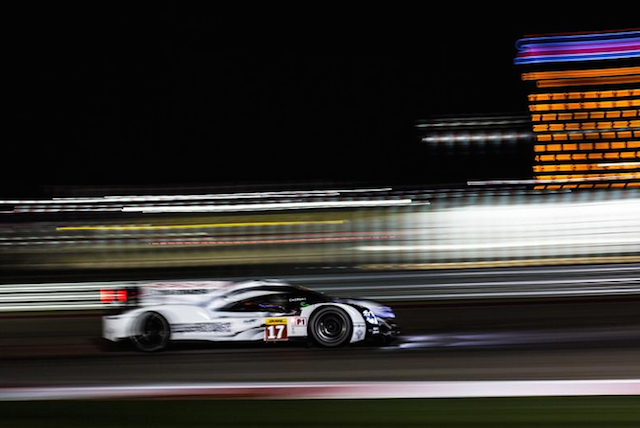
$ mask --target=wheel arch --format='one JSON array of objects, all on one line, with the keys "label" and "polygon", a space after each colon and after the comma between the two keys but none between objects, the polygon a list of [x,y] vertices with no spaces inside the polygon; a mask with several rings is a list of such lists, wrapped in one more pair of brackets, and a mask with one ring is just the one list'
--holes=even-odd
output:
[{"label": "wheel arch", "polygon": [[126,314],[128,321],[126,327],[127,337],[132,337],[134,333],[135,321],[147,313],[154,312],[159,314],[166,319],[170,327],[175,324],[205,322],[211,318],[203,308],[186,305],[157,305],[138,308]]},{"label": "wheel arch", "polygon": [[[161,312],[153,310],[148,310],[146,311],[141,311],[137,316],[133,317],[129,327],[131,329],[130,336],[134,344],[140,351],[147,352],[154,352],[163,350],[171,342],[172,330],[170,322]],[[144,336],[137,336],[133,330],[143,323],[147,323],[152,317],[161,321],[163,327],[161,331],[165,333],[161,337],[160,342],[154,344],[144,343],[149,339],[144,339]]]},{"label": "wheel arch", "polygon": [[[323,303],[312,305],[303,309],[300,316],[305,317],[310,321],[312,316],[318,309],[329,306],[332,307],[337,307],[345,311],[351,320],[352,326],[352,334],[349,343],[359,342],[365,339],[366,333],[366,323],[364,317],[358,309],[350,305],[336,302],[326,302],[328,303]],[[311,327],[309,321],[307,329]],[[310,337],[308,330],[306,335]]]}]

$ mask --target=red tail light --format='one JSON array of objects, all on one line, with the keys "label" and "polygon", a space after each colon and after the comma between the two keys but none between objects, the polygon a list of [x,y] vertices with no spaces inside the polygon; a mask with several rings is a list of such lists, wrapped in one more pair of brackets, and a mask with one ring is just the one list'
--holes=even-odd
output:
[{"label": "red tail light", "polygon": [[100,292],[100,298],[101,302],[106,303],[114,301],[115,297],[115,291],[113,290],[105,289],[101,289]]},{"label": "red tail light", "polygon": [[127,290],[117,290],[116,294],[117,296],[117,301],[121,302],[125,302],[128,300],[127,297]]},{"label": "red tail light", "polygon": [[104,303],[119,302],[123,303],[128,301],[128,291],[125,289],[114,290],[112,289],[100,289],[100,301]]}]

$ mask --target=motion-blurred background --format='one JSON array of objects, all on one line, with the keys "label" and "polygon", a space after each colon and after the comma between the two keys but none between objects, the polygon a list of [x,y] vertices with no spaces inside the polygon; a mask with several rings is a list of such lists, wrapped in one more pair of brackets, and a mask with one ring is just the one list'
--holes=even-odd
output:
[{"label": "motion-blurred background", "polygon": [[[326,11],[282,16],[277,10],[200,10],[191,5],[55,5],[34,9],[9,6],[2,86],[5,119],[0,192],[0,395],[15,388],[210,382],[309,382],[630,379],[637,375],[640,329],[637,314],[640,261],[640,32],[623,15],[531,10],[512,16],[484,5],[463,10],[438,5],[427,12]],[[326,352],[300,347],[187,346],[170,350],[162,356],[138,354],[128,347],[105,347],[100,338],[100,316],[115,306],[100,299],[100,289],[155,281],[278,278],[335,295],[375,299],[393,305],[404,333],[398,342],[382,348],[363,347]],[[59,415],[53,406],[36,415]],[[388,407],[393,421],[403,412]],[[13,409],[11,423],[22,421]],[[412,416],[427,417],[412,407]]]}]

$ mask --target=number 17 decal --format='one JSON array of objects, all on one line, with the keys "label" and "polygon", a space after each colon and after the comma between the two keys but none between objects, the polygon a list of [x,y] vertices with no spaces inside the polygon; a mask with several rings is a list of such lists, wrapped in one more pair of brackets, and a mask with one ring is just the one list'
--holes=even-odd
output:
[{"label": "number 17 decal", "polygon": [[284,341],[288,340],[287,324],[287,320],[284,318],[279,319],[277,318],[266,319],[265,335],[264,338],[265,341]]}]

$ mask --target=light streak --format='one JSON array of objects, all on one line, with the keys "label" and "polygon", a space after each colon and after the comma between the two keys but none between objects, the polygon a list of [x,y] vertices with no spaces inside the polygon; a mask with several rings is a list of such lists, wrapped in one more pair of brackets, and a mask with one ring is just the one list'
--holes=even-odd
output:
[{"label": "light streak", "polygon": [[607,163],[597,164],[598,167],[607,168],[611,167],[616,168],[628,166],[632,166],[636,167],[640,166],[640,162],[621,162],[617,163]]},{"label": "light streak", "polygon": [[546,104],[533,104],[529,106],[530,111],[535,112],[557,111],[572,110],[590,110],[604,108],[619,108],[636,107],[640,106],[640,99],[633,99],[629,100],[620,100],[598,101],[584,101],[564,103]]},{"label": "light streak", "polygon": [[533,168],[534,172],[561,172],[584,171],[594,171],[611,168],[624,169],[636,169],[640,163],[638,162],[619,162],[621,163],[598,164],[551,164],[535,165]]},{"label": "light streak", "polygon": [[533,132],[551,132],[581,130],[589,130],[600,129],[598,130],[629,128],[640,128],[640,120],[632,120],[630,121],[614,121],[592,122],[574,122],[570,123],[558,122],[549,124],[547,123],[533,125]]},{"label": "light streak", "polygon": [[597,181],[602,180],[606,181],[619,180],[640,179],[640,173],[628,173],[617,172],[613,173],[589,174],[564,174],[558,175],[558,174],[546,176],[540,175],[533,176],[540,182],[550,182],[563,181],[570,182],[593,181]]},{"label": "light streak", "polygon": [[230,240],[189,240],[161,241],[151,242],[150,245],[159,246],[164,246],[179,245],[183,246],[196,245],[219,245],[223,246],[228,245],[255,245],[278,244],[318,243],[327,242],[344,242],[364,240],[383,240],[397,238],[393,235],[374,235],[372,236],[354,236],[332,237],[289,238],[277,239]]},{"label": "light streak", "polygon": [[321,221],[288,221],[266,222],[219,223],[201,224],[169,225],[124,225],[102,226],[66,226],[56,227],[56,231],[74,231],[91,230],[100,231],[159,230],[184,229],[226,228],[247,227],[278,226],[320,225],[344,224],[348,220],[325,220]]},{"label": "light streak", "polygon": [[595,85],[612,84],[619,84],[640,83],[640,75],[633,75],[631,76],[618,76],[598,77],[567,79],[537,80],[536,85],[539,88],[547,88],[555,87],[576,86]]},{"label": "light streak", "polygon": [[567,70],[553,71],[548,71],[524,73],[522,75],[522,79],[526,81],[529,80],[564,79],[595,77],[620,76],[640,74],[640,67],[637,66],[633,67],[624,67],[612,68],[590,69]]},{"label": "light streak", "polygon": [[615,173],[613,174],[578,174],[566,175],[559,179],[553,176],[546,178],[543,176],[537,176],[533,179],[498,180],[481,180],[467,181],[468,186],[481,186],[504,185],[516,185],[539,184],[549,184],[554,183],[561,179],[564,182],[608,181],[627,179],[640,179],[640,173]]},{"label": "light streak", "polygon": [[[138,205],[124,206],[80,205],[35,207],[25,206],[17,206],[11,211],[2,211],[1,213],[13,214],[26,213],[50,213],[73,212],[115,212],[138,213],[188,213],[211,212],[239,212],[262,211],[280,211],[302,209],[360,208],[373,207],[404,206],[412,204],[412,199],[404,199],[382,200],[371,199],[356,201],[321,201],[299,202],[275,202],[263,204],[258,203],[252,204],[196,205]],[[420,202],[421,206],[429,202]]]},{"label": "light streak", "polygon": [[588,140],[619,138],[636,138],[640,137],[640,131],[636,130],[626,130],[624,131],[606,131],[602,132],[594,131],[589,131],[583,132],[579,131],[575,131],[560,133],[538,134],[535,135],[537,141],[545,141]]},{"label": "light streak", "polygon": [[515,64],[529,64],[563,62],[632,58],[640,56],[640,31],[633,30],[602,33],[580,34],[530,37],[519,40],[516,44],[518,52],[514,60]]},{"label": "light streak", "polygon": [[508,125],[518,125],[526,123],[526,119],[504,116],[506,117],[483,118],[483,117],[459,119],[440,119],[433,122],[416,124],[416,128],[449,128],[472,127],[492,127]]},{"label": "light streak", "polygon": [[391,191],[394,189],[389,187],[382,188],[345,189],[333,190],[284,191],[217,194],[185,195],[156,195],[106,196],[95,198],[89,197],[67,198],[57,198],[38,200],[0,200],[0,204],[49,204],[53,205],[70,204],[105,203],[105,204],[118,203],[153,202],[194,201],[200,200],[237,199],[291,198],[317,197],[338,196],[343,193],[362,193],[385,192]]},{"label": "light streak", "polygon": [[618,158],[625,159],[640,158],[640,152],[630,151],[632,152],[617,152],[595,153],[574,153],[566,154],[562,153],[556,154],[539,155],[535,156],[536,163],[537,162],[570,161],[571,160],[601,160],[607,158]]},{"label": "light streak", "polygon": [[636,96],[640,96],[640,89],[613,89],[615,90],[597,91],[586,91],[572,92],[552,93],[530,94],[528,100],[532,102],[547,101],[574,100],[600,98],[615,98]]},{"label": "light streak", "polygon": [[429,143],[455,142],[474,141],[485,141],[508,140],[524,139],[529,138],[533,135],[528,132],[512,132],[508,133],[475,133],[434,136],[423,137],[421,141]]},{"label": "light streak", "polygon": [[465,244],[442,244],[420,245],[392,245],[358,246],[357,250],[365,252],[422,252],[447,251],[482,250],[508,248],[543,247],[555,246],[584,245],[627,245],[640,243],[640,237],[635,237],[623,238],[619,237],[613,238],[607,238],[601,237],[595,240],[594,236],[584,236],[579,238],[569,239],[527,240],[526,241],[504,242],[477,243]]},{"label": "light streak", "polygon": [[352,201],[339,201],[301,202],[252,204],[218,205],[184,206],[126,206],[122,208],[122,212],[159,213],[209,212],[228,212],[251,211],[287,210],[310,209],[351,208],[368,207],[406,206],[412,203],[412,199],[399,199],[395,200],[374,200]]},{"label": "light streak", "polygon": [[[575,120],[613,118],[619,118],[623,117],[628,118],[633,118],[639,116],[640,110],[632,109],[630,110],[585,111],[581,112],[555,113],[532,114],[531,120],[535,122],[550,122],[564,120]],[[537,105],[533,105],[529,107],[531,111],[536,111]]]}]

